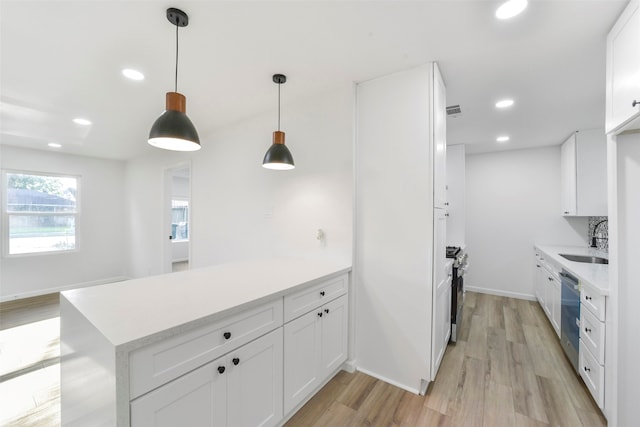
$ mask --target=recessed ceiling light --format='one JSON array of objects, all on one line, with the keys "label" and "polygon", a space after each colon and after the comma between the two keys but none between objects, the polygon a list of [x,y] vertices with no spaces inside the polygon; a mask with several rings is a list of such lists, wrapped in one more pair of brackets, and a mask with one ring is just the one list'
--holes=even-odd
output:
[{"label": "recessed ceiling light", "polygon": [[519,14],[527,7],[528,1],[526,0],[509,0],[501,5],[496,11],[496,17],[502,20],[511,18]]},{"label": "recessed ceiling light", "polygon": [[501,136],[496,139],[497,142],[506,142],[510,140],[509,136]]},{"label": "recessed ceiling light", "polygon": [[122,69],[122,74],[129,79],[139,81],[144,79],[144,74],[139,71],[132,69]]},{"label": "recessed ceiling light", "polygon": [[498,102],[494,105],[498,108],[506,108],[512,106],[514,103],[514,101],[510,99],[506,99]]},{"label": "recessed ceiling light", "polygon": [[91,121],[88,120],[83,118],[75,118],[74,117],[73,122],[77,124],[86,126],[91,125]]},{"label": "recessed ceiling light", "polygon": [[47,146],[54,148],[61,148],[62,146],[62,145],[58,143],[54,143],[52,142],[47,144],[49,145]]}]

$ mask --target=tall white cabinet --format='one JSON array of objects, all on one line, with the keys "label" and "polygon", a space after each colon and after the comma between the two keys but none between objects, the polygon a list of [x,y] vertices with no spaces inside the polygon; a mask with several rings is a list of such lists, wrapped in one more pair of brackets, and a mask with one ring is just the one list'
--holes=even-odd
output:
[{"label": "tall white cabinet", "polygon": [[446,158],[446,176],[447,210],[446,241],[448,246],[465,246],[465,226],[466,222],[465,209],[465,189],[466,185],[465,180],[465,144],[447,145]]},{"label": "tall white cabinet", "polygon": [[446,204],[445,171],[446,136],[445,121],[445,86],[437,64],[429,64],[357,84],[357,125],[355,189],[355,244],[354,275],[356,294],[356,357],[360,370],[416,393],[423,392],[435,373],[432,364],[433,355],[434,297],[437,282],[446,278],[444,267],[444,222],[436,222],[436,211],[444,212]]},{"label": "tall white cabinet", "polygon": [[640,258],[640,248],[638,241],[640,234],[640,198],[638,190],[640,179],[640,126],[640,88],[637,78],[640,74],[640,0],[631,0],[608,35],[607,44],[606,115],[609,213],[610,295],[607,301],[606,326],[604,396],[605,411],[609,424],[622,426],[637,424],[637,385],[640,381],[640,342],[637,338],[637,326],[640,322],[640,311],[637,306],[640,296],[640,287],[638,281],[637,263]]}]

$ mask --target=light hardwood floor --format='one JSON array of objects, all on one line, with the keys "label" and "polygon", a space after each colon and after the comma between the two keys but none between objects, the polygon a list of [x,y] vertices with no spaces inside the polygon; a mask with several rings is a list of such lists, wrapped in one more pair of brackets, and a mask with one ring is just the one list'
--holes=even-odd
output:
[{"label": "light hardwood floor", "polygon": [[[397,427],[406,426],[517,426],[599,427],[607,424],[584,386],[564,356],[556,335],[537,303],[533,302],[467,292],[464,321],[458,344],[449,344],[436,380],[430,387],[426,396],[418,396],[360,373],[340,372],[287,423],[286,427],[320,427],[365,426]],[[59,386],[59,332],[52,338],[50,332],[58,318],[57,295],[0,304],[0,367],[3,373],[0,382],[0,426],[37,426],[56,427],[60,425]],[[29,350],[29,357],[12,358],[8,356],[22,350],[24,345],[23,341],[42,341],[39,350]],[[13,410],[9,417],[3,416],[10,405]]]},{"label": "light hardwood floor", "polygon": [[515,427],[555,426],[568,427],[579,426],[592,427],[607,426],[605,420],[563,353],[556,335],[538,304],[534,302],[467,292],[465,303],[465,317],[457,344],[449,344],[435,382],[429,388],[426,396],[418,396],[360,373],[350,374],[342,371],[332,380],[287,423],[285,427],[370,426],[400,427],[405,426],[454,426]]}]

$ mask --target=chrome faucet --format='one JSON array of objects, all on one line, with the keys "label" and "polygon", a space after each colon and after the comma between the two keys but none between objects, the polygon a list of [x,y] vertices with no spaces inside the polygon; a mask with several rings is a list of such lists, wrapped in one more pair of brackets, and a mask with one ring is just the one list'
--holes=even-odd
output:
[{"label": "chrome faucet", "polygon": [[590,247],[595,248],[597,248],[597,240],[609,240],[606,238],[600,237],[596,237],[597,232],[598,228],[602,223],[607,222],[608,222],[608,219],[605,219],[595,224],[591,237],[591,243]]}]

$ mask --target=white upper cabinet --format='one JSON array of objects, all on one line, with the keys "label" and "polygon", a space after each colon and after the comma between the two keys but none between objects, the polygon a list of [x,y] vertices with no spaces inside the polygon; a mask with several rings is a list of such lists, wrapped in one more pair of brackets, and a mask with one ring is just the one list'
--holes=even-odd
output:
[{"label": "white upper cabinet", "polygon": [[446,175],[447,213],[448,213],[446,229],[446,244],[450,246],[465,246],[465,151],[465,144],[449,145],[446,152]]},{"label": "white upper cabinet", "polygon": [[434,62],[433,105],[433,115],[434,125],[432,129],[434,145],[434,161],[433,165],[434,181],[434,208],[445,208],[447,204],[446,179],[446,152],[447,148],[446,141],[446,90],[442,76],[437,65]]},{"label": "white upper cabinet", "polygon": [[561,145],[561,189],[562,211],[562,215],[576,215],[577,211],[576,170],[576,137],[574,133]]},{"label": "white upper cabinet", "polygon": [[561,146],[561,201],[562,215],[569,216],[608,216],[607,206],[606,145],[606,137],[602,129],[575,132]]},{"label": "white upper cabinet", "polygon": [[606,132],[617,134],[624,131],[635,129],[640,129],[640,0],[631,0],[608,35],[607,40],[606,116]]}]

